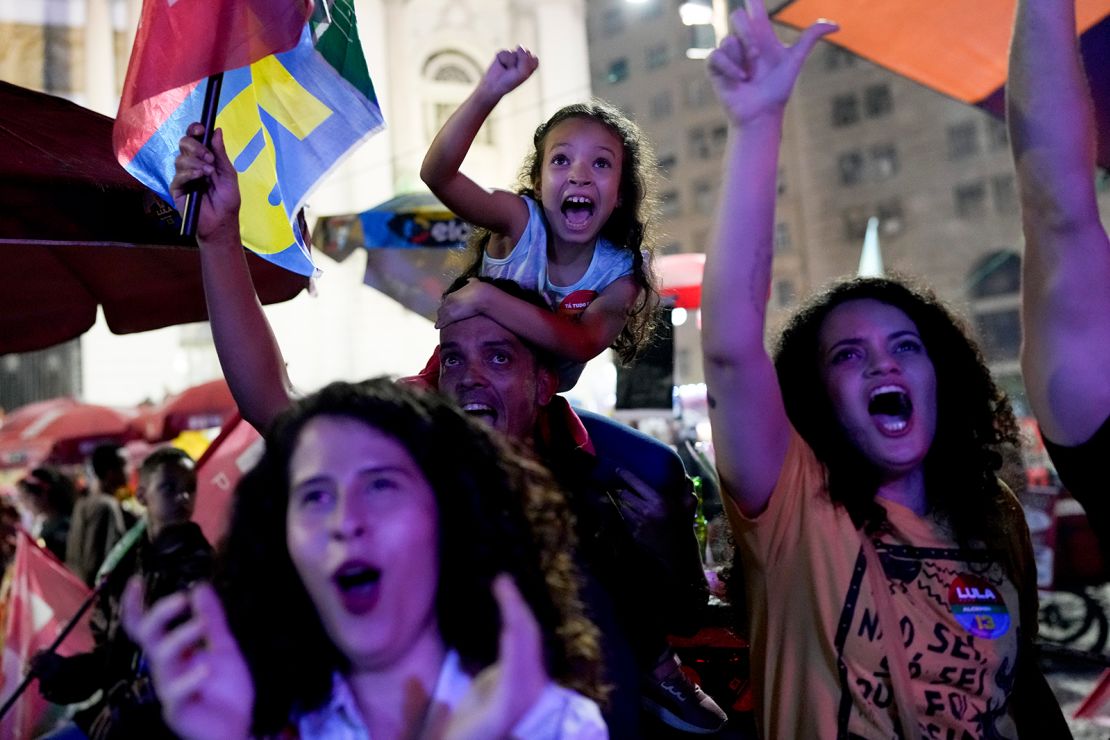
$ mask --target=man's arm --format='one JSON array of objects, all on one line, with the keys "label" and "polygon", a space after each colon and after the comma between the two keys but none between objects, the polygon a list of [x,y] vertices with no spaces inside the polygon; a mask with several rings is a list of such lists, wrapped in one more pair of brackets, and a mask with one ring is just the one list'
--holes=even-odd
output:
[{"label": "man's arm", "polygon": [[1022,369],[1031,406],[1046,437],[1068,447],[1086,441],[1110,415],[1110,243],[1099,219],[1094,183],[1096,143],[1092,108],[1077,49],[1074,0],[1020,0],[1013,34],[1007,90],[1007,117],[1021,200],[1025,247],[1023,264],[1022,311],[1023,328]]}]

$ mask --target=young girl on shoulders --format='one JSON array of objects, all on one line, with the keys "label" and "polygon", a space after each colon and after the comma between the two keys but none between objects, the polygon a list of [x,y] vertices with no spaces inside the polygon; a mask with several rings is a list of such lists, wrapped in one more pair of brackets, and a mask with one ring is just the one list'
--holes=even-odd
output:
[{"label": "young girl on shoulders", "polygon": [[653,307],[657,298],[650,267],[651,241],[645,236],[650,219],[650,190],[653,155],[640,129],[616,108],[597,100],[563,107],[535,130],[533,150],[523,166],[517,192],[485,189],[459,170],[478,132],[502,97],[525,81],[537,69],[538,59],[530,52],[520,47],[499,52],[475,90],[447,121],[425,156],[420,177],[448,208],[478,228],[473,242],[477,253],[467,275],[508,278],[544,294],[556,312],[547,312],[475,280],[447,297],[438,314],[437,327],[482,314],[535,345],[567,360],[569,366],[560,373],[560,391],[574,386],[583,364],[611,345],[624,362],[634,357],[649,335]]}]

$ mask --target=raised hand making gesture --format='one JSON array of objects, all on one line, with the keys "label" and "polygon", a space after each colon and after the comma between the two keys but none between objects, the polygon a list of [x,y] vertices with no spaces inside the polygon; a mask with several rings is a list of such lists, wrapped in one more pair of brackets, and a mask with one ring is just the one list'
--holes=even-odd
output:
[{"label": "raised hand making gesture", "polygon": [[499,98],[513,90],[529,78],[537,68],[539,63],[538,59],[533,53],[522,46],[518,46],[515,50],[502,50],[498,52],[490,66],[487,70],[480,84],[484,91]]},{"label": "raised hand making gesture", "polygon": [[733,125],[742,125],[770,113],[782,113],[804,62],[819,39],[837,29],[836,25],[827,21],[819,21],[805,30],[794,46],[784,45],[775,34],[763,0],[748,0],[748,9],[738,9],[730,15],[731,32],[708,57],[708,70],[717,94]]}]

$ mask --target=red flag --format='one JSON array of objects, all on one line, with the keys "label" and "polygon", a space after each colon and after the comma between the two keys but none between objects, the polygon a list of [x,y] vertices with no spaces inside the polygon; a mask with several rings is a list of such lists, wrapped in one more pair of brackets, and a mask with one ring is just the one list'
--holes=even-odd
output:
[{"label": "red flag", "polygon": [[[69,571],[51,554],[40,546],[24,531],[20,531],[6,602],[6,617],[4,621],[3,674],[0,678],[0,703],[4,702],[22,681],[30,656],[50,645],[91,593],[84,583]],[[30,738],[49,728],[51,704],[42,698],[36,686],[31,685],[0,723],[0,737],[13,739]],[[57,651],[63,656],[91,651],[94,642],[86,618],[71,631]]]},{"label": "red flag", "polygon": [[312,0],[144,0],[113,135],[114,148],[120,161],[129,161],[187,95],[195,83],[213,74],[249,65],[269,55],[289,50],[296,45],[312,9]]},{"label": "red flag", "polygon": [[260,459],[264,449],[263,438],[254,428],[235,413],[197,463],[197,501],[194,519],[210,542],[219,542],[227,528],[234,489],[241,477]]}]

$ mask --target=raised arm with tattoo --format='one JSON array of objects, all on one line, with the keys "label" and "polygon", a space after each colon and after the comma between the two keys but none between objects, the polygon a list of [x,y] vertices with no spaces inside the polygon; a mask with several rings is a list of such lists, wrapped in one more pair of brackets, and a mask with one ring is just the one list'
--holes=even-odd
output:
[{"label": "raised arm with tattoo", "polygon": [[751,0],[749,13],[739,9],[730,16],[733,31],[709,57],[709,74],[730,122],[728,153],[715,233],[711,243],[703,285],[703,347],[718,468],[724,488],[745,515],[753,516],[765,509],[786,454],[789,427],[775,371],[764,345],[766,303],[770,292],[776,172],[785,107],[802,65],[818,39],[837,29],[832,23],[819,23],[807,28],[795,46],[784,46],[775,35],[762,0]]}]

